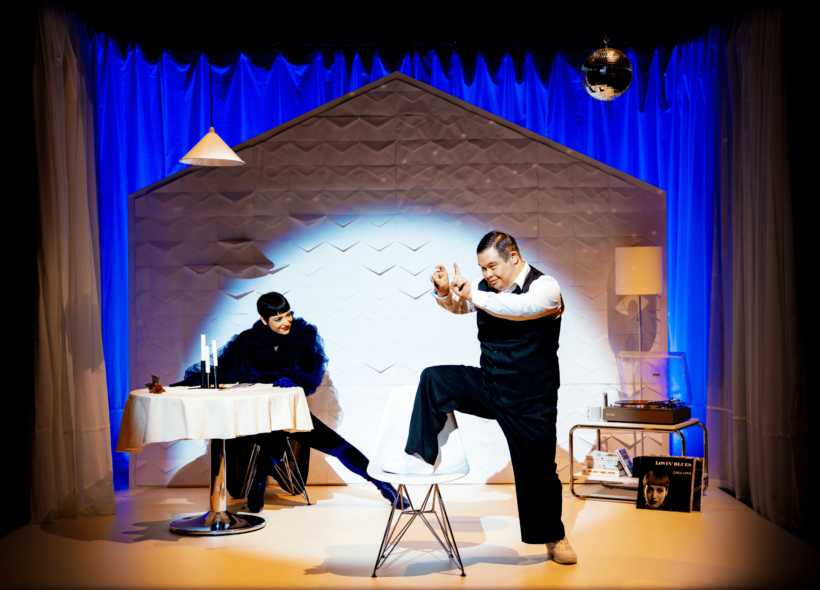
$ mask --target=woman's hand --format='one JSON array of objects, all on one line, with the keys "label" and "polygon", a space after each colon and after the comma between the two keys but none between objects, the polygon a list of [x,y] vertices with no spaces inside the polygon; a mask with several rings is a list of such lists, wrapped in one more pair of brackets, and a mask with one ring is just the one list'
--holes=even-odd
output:
[{"label": "woman's hand", "polygon": [[297,387],[297,386],[294,382],[287,378],[283,377],[274,383],[275,386],[284,388]]}]

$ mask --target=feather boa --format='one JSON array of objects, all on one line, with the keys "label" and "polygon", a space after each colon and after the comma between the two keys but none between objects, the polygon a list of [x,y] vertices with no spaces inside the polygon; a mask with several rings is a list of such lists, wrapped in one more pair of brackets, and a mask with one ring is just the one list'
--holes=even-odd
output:
[{"label": "feather boa", "polygon": [[[324,352],[322,340],[315,326],[298,317],[293,322],[289,335],[280,335],[258,320],[252,328],[234,336],[218,353],[219,363],[218,367],[220,383],[248,382],[253,383],[273,383],[284,377],[302,387],[307,395],[314,393],[322,381],[328,360]],[[184,380],[173,385],[196,385],[200,383],[201,364],[197,362],[185,371]]]}]

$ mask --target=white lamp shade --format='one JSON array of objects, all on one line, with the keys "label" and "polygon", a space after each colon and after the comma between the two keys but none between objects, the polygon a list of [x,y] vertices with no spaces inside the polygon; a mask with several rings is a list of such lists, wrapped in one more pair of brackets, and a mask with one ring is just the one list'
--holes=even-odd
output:
[{"label": "white lamp shade", "polygon": [[209,166],[237,166],[245,164],[236,154],[215,132],[212,126],[209,131],[179,162],[190,165]]},{"label": "white lamp shade", "polygon": [[615,290],[617,295],[644,295],[661,294],[663,289],[662,247],[630,247],[628,248],[615,248]]}]

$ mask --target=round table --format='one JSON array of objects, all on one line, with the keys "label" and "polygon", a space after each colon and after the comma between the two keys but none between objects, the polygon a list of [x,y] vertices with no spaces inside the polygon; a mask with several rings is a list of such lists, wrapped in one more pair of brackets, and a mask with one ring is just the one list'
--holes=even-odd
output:
[{"label": "round table", "polygon": [[116,450],[120,452],[139,453],[145,445],[158,442],[210,439],[211,460],[210,465],[210,505],[207,513],[173,521],[170,526],[172,532],[191,535],[223,535],[249,532],[266,526],[263,518],[248,514],[237,515],[227,510],[225,439],[275,431],[300,432],[312,430],[312,422],[303,388],[281,388],[265,384],[255,384],[247,386],[243,385],[218,390],[183,387],[168,387],[163,394],[152,394],[146,389],[131,391],[124,411]]}]

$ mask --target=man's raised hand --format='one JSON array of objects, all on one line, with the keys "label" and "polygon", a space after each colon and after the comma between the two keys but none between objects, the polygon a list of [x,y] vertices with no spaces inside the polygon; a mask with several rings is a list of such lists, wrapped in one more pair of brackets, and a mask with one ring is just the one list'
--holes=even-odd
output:
[{"label": "man's raised hand", "polygon": [[454,275],[451,290],[462,299],[471,300],[471,285],[468,279],[462,276],[458,267],[457,263],[454,263],[455,274]]},{"label": "man's raised hand", "polygon": [[444,265],[437,265],[430,278],[431,281],[434,285],[439,296],[446,297],[450,291],[449,277]]}]

